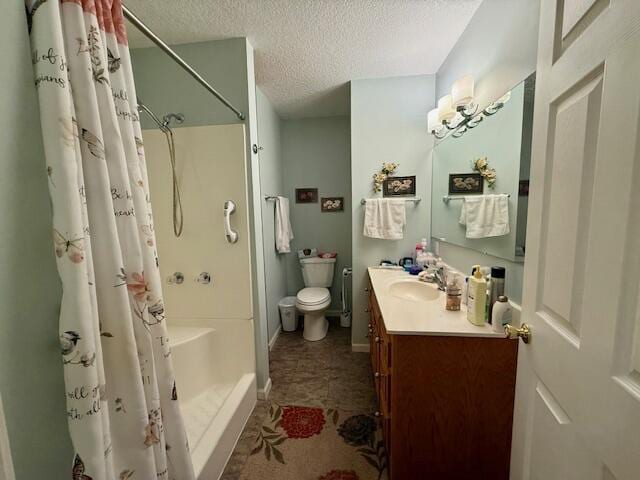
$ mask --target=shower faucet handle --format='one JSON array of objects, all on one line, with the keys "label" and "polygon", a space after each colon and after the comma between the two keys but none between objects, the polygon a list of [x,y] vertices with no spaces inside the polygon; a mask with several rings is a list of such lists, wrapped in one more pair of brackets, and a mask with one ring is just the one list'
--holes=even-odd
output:
[{"label": "shower faucet handle", "polygon": [[182,284],[184,281],[184,277],[183,273],[179,272],[174,272],[167,280],[169,284]]},{"label": "shower faucet handle", "polygon": [[206,285],[211,283],[211,277],[209,273],[207,272],[203,272],[198,275],[195,280],[196,282],[201,284]]}]

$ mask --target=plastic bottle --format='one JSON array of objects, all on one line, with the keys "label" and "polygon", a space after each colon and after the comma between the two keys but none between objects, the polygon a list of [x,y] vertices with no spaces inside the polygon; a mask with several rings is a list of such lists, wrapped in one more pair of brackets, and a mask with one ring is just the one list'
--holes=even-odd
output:
[{"label": "plastic bottle", "polygon": [[434,254],[431,252],[427,252],[426,255],[426,260],[427,266],[435,266],[436,259],[435,258]]},{"label": "plastic bottle", "polygon": [[486,294],[487,300],[485,304],[485,322],[491,323],[490,308],[491,283],[491,269],[485,266],[481,266],[480,269],[485,279],[486,283]]},{"label": "plastic bottle", "polygon": [[499,333],[503,333],[505,325],[511,323],[513,311],[510,303],[507,297],[503,295],[500,295],[497,300],[492,310],[492,331]]},{"label": "plastic bottle", "polygon": [[479,266],[475,266],[473,276],[469,278],[468,289],[468,295],[467,318],[469,322],[480,327],[485,323],[485,319],[487,296],[486,291],[487,283],[481,271]]},{"label": "plastic bottle", "polygon": [[463,280],[463,281],[461,289],[461,300],[462,304],[467,305],[468,301],[468,288],[469,276],[465,276]]},{"label": "plastic bottle", "polygon": [[489,307],[488,307],[490,323],[492,323],[492,314],[493,306],[500,296],[504,295],[505,283],[505,268],[496,266],[491,267],[491,283],[489,289],[490,292],[489,297]]},{"label": "plastic bottle", "polygon": [[417,263],[419,258],[423,251],[423,248],[421,243],[417,243],[415,247],[414,253],[413,256],[414,263]]}]

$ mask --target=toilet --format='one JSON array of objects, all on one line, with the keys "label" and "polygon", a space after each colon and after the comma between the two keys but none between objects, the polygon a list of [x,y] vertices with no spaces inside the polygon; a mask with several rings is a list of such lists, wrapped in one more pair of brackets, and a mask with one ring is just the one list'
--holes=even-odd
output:
[{"label": "toilet", "polygon": [[309,257],[300,259],[300,264],[302,271],[305,288],[299,291],[296,297],[296,306],[299,312],[304,313],[304,326],[303,337],[309,341],[317,341],[322,339],[326,336],[329,325],[325,314],[331,303],[331,298],[329,288],[332,284],[336,258]]}]

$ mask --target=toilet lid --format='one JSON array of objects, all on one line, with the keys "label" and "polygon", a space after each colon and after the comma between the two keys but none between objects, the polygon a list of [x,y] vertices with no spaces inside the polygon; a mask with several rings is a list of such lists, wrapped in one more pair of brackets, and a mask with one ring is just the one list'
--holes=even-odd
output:
[{"label": "toilet lid", "polygon": [[297,295],[297,301],[302,304],[307,305],[317,305],[322,303],[326,301],[330,298],[330,294],[328,288],[310,287],[301,290]]}]

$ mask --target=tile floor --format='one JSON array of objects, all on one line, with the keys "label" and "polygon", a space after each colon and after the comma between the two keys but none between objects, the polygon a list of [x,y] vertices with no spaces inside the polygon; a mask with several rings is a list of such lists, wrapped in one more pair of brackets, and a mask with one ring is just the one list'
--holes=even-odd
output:
[{"label": "tile floor", "polygon": [[351,351],[351,333],[350,329],[340,327],[337,319],[331,319],[331,324],[327,337],[319,342],[307,342],[303,339],[301,330],[291,333],[282,332],[270,354],[270,374],[273,385],[269,399],[264,402],[259,400],[245,427],[220,480],[237,480],[254,444],[260,428],[268,412],[271,402],[283,405],[313,406],[371,413],[377,409],[369,355],[365,353],[355,353]]}]

